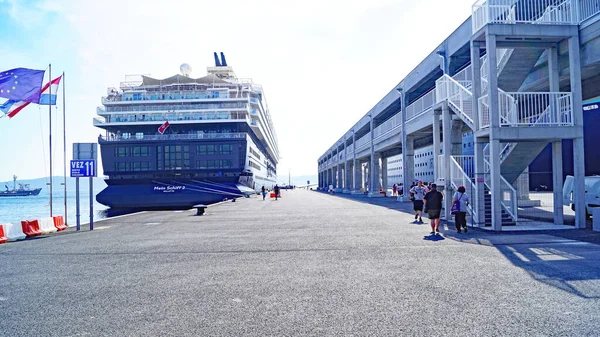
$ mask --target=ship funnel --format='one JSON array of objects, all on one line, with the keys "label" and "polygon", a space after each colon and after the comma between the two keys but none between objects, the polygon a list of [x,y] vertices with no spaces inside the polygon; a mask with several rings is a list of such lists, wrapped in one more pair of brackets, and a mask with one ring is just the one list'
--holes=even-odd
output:
[{"label": "ship funnel", "polygon": [[224,53],[222,52],[220,52],[221,57],[222,61],[222,65],[225,66],[227,66],[227,64]]},{"label": "ship funnel", "polygon": [[217,67],[221,66],[217,52],[214,52],[215,66]]}]

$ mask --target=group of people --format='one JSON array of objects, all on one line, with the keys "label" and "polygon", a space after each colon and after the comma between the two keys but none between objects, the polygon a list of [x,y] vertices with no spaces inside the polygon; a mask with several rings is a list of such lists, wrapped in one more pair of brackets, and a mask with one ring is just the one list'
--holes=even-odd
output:
[{"label": "group of people", "polygon": [[[422,223],[422,213],[427,213],[430,220],[431,230],[430,234],[435,234],[439,233],[440,218],[444,196],[441,192],[438,191],[435,183],[424,184],[420,179],[417,183],[412,186],[409,191],[413,204],[413,208],[415,212],[415,219]],[[469,204],[469,199],[464,186],[459,186],[453,197],[452,209],[458,210],[452,214],[455,215],[455,221],[457,232],[461,234],[462,230],[467,233],[466,217],[467,207]],[[454,206],[457,202],[458,206]]]},{"label": "group of people", "polygon": [[401,196],[404,194],[404,190],[403,183],[399,183],[401,184],[394,184],[392,187],[392,196]]},{"label": "group of people", "polygon": [[[281,197],[280,192],[280,187],[276,184],[273,188],[273,189],[275,200],[278,200],[279,197]],[[262,193],[263,200],[265,200],[268,190],[269,189],[266,189],[264,185],[263,185],[261,189],[261,195]]]}]

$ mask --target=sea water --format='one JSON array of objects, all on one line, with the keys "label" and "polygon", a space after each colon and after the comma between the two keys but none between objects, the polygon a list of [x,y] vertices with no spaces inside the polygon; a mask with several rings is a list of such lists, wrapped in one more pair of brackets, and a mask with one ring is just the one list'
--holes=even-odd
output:
[{"label": "sea water", "polygon": [[[20,224],[21,220],[27,220],[38,219],[50,216],[50,195],[48,186],[32,185],[32,187],[41,187],[43,188],[39,195],[35,196],[13,197],[0,197],[0,224],[7,223]],[[89,223],[90,219],[89,182],[89,178],[82,178],[80,181],[80,224]],[[67,224],[74,227],[76,223],[76,189],[74,179],[67,180],[67,196],[66,200],[67,208]],[[53,196],[52,205],[53,215],[65,215],[65,208],[64,187],[58,179],[53,180]],[[105,215],[107,207],[95,201],[96,195],[107,186],[101,179],[94,179],[93,196],[93,212],[94,220],[105,218]]]}]

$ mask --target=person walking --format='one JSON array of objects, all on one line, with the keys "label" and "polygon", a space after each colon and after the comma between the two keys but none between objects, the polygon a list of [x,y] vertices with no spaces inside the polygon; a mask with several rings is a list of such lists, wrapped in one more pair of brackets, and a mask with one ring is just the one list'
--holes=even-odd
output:
[{"label": "person walking", "polygon": [[412,187],[410,191],[411,195],[413,195],[414,199],[413,204],[413,208],[415,212],[415,220],[417,220],[418,219],[422,224],[423,199],[425,192],[425,186],[424,188],[423,183],[420,179],[416,186]]},{"label": "person walking", "polygon": [[279,194],[280,192],[280,187],[276,184],[274,187],[275,200],[277,201],[279,199],[277,198],[281,196]]},{"label": "person walking", "polygon": [[430,190],[423,198],[426,211],[428,214],[432,231],[431,230],[430,234],[434,234],[439,233],[439,228],[441,211],[442,207],[442,201],[444,197],[442,193],[437,190],[437,186],[435,183],[429,185]]},{"label": "person walking", "polygon": [[[458,208],[458,213],[455,214],[455,223],[457,232],[461,234],[461,228],[464,229],[465,234],[468,231],[467,226],[466,217],[467,211],[467,207],[469,204],[469,198],[467,194],[466,195],[466,190],[464,186],[459,186],[456,193],[454,194],[453,199],[452,209]],[[457,207],[454,206],[457,202],[459,206]]]},{"label": "person walking", "polygon": [[331,185],[330,183],[328,191],[331,196],[333,194],[333,190],[334,190],[332,183]]},{"label": "person walking", "polygon": [[393,189],[393,193],[392,196],[396,196],[397,194],[397,184],[394,183],[393,186],[392,191]]},{"label": "person walking", "polygon": [[264,201],[267,193],[267,191],[264,185],[263,185],[261,189],[261,192],[262,194],[263,199]]}]

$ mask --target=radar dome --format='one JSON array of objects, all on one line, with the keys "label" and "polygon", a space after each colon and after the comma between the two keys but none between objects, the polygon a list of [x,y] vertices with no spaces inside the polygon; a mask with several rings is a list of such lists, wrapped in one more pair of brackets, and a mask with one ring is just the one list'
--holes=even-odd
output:
[{"label": "radar dome", "polygon": [[187,76],[191,73],[192,69],[190,65],[186,63],[185,63],[180,66],[180,70],[182,74],[182,75]]}]

